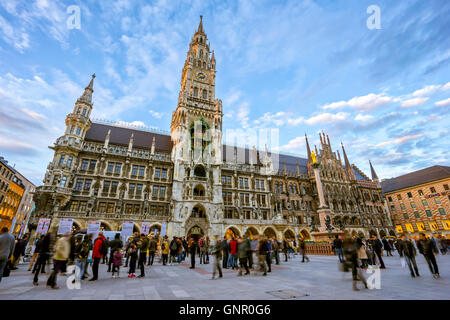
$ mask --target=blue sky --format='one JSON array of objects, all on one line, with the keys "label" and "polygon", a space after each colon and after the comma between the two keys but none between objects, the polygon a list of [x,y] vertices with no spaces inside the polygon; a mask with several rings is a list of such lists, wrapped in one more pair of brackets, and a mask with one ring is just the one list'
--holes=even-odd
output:
[{"label": "blue sky", "polygon": [[[52,150],[47,149],[65,130],[65,118],[89,81],[91,73],[96,73],[93,117],[156,127],[169,131],[171,113],[176,107],[182,69],[190,41],[202,14],[204,27],[217,61],[216,98],[223,99],[224,129],[243,129],[278,128],[281,150],[305,156],[304,133],[308,134],[312,143],[319,145],[318,132],[323,130],[329,135],[334,150],[343,142],[350,160],[368,174],[368,159],[372,161],[380,178],[387,178],[436,164],[449,165],[450,61],[450,2],[445,0],[413,1],[312,0],[280,1],[267,0],[225,1],[150,1],[122,0],[118,1],[0,0],[0,154],[37,185],[41,183],[48,163],[52,158]],[[370,16],[365,9],[374,3],[381,9],[381,30],[369,30],[365,23]],[[74,4],[80,6],[81,26],[80,30],[67,28],[67,7]]]}]

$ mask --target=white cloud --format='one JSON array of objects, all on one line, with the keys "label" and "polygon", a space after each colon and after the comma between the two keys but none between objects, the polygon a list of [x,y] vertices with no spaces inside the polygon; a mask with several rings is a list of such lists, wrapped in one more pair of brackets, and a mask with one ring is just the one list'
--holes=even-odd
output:
[{"label": "white cloud", "polygon": [[354,120],[358,121],[362,121],[364,122],[369,120],[374,117],[371,115],[367,115],[367,114],[365,115],[360,113],[360,114],[357,115]]},{"label": "white cloud", "polygon": [[161,112],[157,112],[153,110],[149,110],[149,113],[154,117],[158,119],[161,119],[164,115],[166,113]]},{"label": "white cloud", "polygon": [[417,97],[419,98],[415,98],[403,101],[401,104],[401,107],[413,107],[418,106],[422,104],[423,104],[429,100],[429,98],[425,97]]},{"label": "white cloud", "polygon": [[357,96],[347,101],[342,101],[330,103],[322,106],[321,108],[325,110],[330,109],[335,109],[349,107],[359,111],[370,111],[389,104],[393,102],[393,97],[387,96],[383,93],[379,94],[370,93],[370,94],[363,96]]},{"label": "white cloud", "polygon": [[309,118],[309,119],[305,120],[305,123],[312,125],[324,123],[329,124],[333,122],[342,121],[347,119],[350,114],[344,112],[340,112],[336,114],[328,113],[322,113],[315,116]]},{"label": "white cloud", "polygon": [[415,91],[412,95],[418,97],[425,96],[429,96],[439,91],[445,91],[450,90],[450,82],[445,83],[447,84],[437,85],[430,85],[426,86],[423,88]]},{"label": "white cloud", "polygon": [[387,145],[394,144],[402,144],[408,141],[417,139],[425,135],[421,134],[417,134],[415,135],[410,135],[392,139],[382,142],[376,145],[376,147],[383,147]]},{"label": "white cloud", "polygon": [[10,24],[0,15],[0,34],[5,42],[11,45],[16,48],[19,52],[23,53],[25,49],[30,47],[29,36],[27,33],[14,27]]},{"label": "white cloud", "polygon": [[38,113],[35,112],[26,108],[23,108],[22,111],[29,116],[35,119],[42,119],[46,118],[45,115]]},{"label": "white cloud", "polygon": [[450,98],[447,99],[439,101],[438,101],[434,104],[437,106],[450,106]]},{"label": "white cloud", "polygon": [[306,143],[305,142],[305,138],[304,136],[300,136],[291,140],[285,145],[281,146],[280,149],[284,150],[293,151],[304,151]]}]

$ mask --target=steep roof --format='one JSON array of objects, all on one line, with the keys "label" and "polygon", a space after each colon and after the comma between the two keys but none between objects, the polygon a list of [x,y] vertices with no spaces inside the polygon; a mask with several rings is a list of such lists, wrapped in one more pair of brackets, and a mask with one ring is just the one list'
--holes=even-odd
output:
[{"label": "steep roof", "polygon": [[170,135],[161,134],[143,130],[120,127],[119,126],[102,124],[93,122],[90,128],[86,133],[85,140],[104,143],[108,130],[111,130],[110,139],[109,143],[117,145],[128,146],[131,134],[133,134],[133,146],[138,148],[151,149],[153,138],[155,136],[155,150],[158,151],[171,153],[172,143]]},{"label": "steep roof", "polygon": [[436,165],[420,170],[416,171],[394,178],[382,181],[381,184],[383,193],[386,193],[426,183],[450,177],[450,166],[444,166]]}]

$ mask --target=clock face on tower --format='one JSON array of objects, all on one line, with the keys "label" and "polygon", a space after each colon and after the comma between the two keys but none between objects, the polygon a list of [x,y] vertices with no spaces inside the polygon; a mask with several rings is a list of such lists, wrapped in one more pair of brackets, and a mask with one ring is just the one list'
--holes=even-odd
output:
[{"label": "clock face on tower", "polygon": [[198,72],[197,74],[197,78],[200,80],[205,80],[206,78],[206,74],[205,74],[202,72]]}]

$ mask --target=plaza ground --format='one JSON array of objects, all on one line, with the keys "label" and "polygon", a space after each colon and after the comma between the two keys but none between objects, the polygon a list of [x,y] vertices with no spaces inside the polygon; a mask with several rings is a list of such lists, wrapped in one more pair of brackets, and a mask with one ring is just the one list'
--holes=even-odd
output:
[{"label": "plaza ground", "polygon": [[224,278],[211,281],[212,264],[200,265],[197,258],[196,270],[189,269],[187,261],[179,265],[163,266],[158,263],[146,268],[146,277],[142,279],[137,278],[131,279],[127,278],[127,268],[122,268],[121,279],[111,279],[111,273],[106,273],[107,265],[100,264],[99,280],[94,282],[82,281],[80,290],[69,290],[66,285],[67,276],[58,276],[59,291],[46,288],[47,274],[40,274],[39,286],[32,286],[32,273],[27,271],[28,264],[19,264],[19,269],[12,272],[10,277],[2,279],[0,283],[0,300],[52,300],[56,299],[69,300],[91,300],[95,299],[124,300],[146,299],[150,300],[203,299],[230,299],[235,300],[276,299],[296,299],[300,300],[321,299],[365,299],[370,300],[393,299],[425,299],[438,300],[450,298],[450,254],[445,256],[439,255],[437,259],[441,275],[440,279],[434,280],[422,255],[417,256],[420,277],[412,279],[407,268],[403,269],[398,255],[384,258],[387,269],[381,271],[381,289],[363,289],[362,283],[358,281],[359,293],[352,290],[351,273],[343,273],[338,270],[337,256],[310,256],[311,262],[302,264],[299,256],[278,265],[273,265],[272,272],[265,277],[256,274],[238,277],[237,272],[230,269],[224,270]]}]

